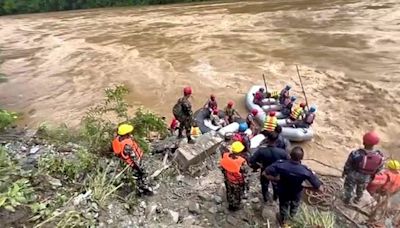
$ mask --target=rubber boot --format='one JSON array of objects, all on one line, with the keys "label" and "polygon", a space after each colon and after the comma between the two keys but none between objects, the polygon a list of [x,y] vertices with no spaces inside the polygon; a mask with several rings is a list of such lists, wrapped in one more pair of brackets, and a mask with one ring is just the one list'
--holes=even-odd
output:
[{"label": "rubber boot", "polygon": [[194,144],[195,142],[191,137],[190,135],[187,135],[187,139],[189,144]]},{"label": "rubber boot", "polygon": [[179,139],[183,138],[183,131],[180,127],[178,130],[178,134],[177,138]]}]

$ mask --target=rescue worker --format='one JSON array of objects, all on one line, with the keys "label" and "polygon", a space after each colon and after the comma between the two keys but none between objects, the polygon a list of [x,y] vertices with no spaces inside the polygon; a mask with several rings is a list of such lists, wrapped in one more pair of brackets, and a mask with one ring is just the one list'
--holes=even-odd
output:
[{"label": "rescue worker", "polygon": [[220,161],[220,166],[225,178],[226,194],[229,207],[229,210],[235,210],[239,209],[241,200],[245,193],[245,189],[247,184],[247,169],[246,160],[242,157],[238,155],[243,151],[245,147],[241,142],[236,141],[232,143],[231,151],[224,152]]},{"label": "rescue worker", "polygon": [[279,101],[279,96],[280,98],[279,92],[275,90],[276,91],[267,92],[267,98],[272,98],[276,100],[277,101]]},{"label": "rescue worker", "polygon": [[255,135],[258,133],[257,130],[257,125],[255,119],[256,115],[257,117],[258,111],[257,109],[252,109],[250,113],[248,114],[246,118],[246,122],[248,126],[251,130],[254,136]]},{"label": "rescue worker", "polygon": [[281,225],[285,225],[288,218],[293,217],[296,213],[300,203],[303,188],[302,184],[305,180],[309,181],[313,189],[318,190],[322,190],[321,182],[313,173],[310,169],[301,163],[304,156],[304,152],[302,148],[297,146],[292,149],[290,156],[290,160],[280,160],[267,167],[262,175],[269,180],[277,183],[277,189],[279,201],[279,214],[278,219]]},{"label": "rescue worker", "polygon": [[299,106],[295,107],[291,112],[290,117],[289,115],[290,120],[294,122],[295,121],[303,119],[304,109],[306,105],[306,104],[302,102]]},{"label": "rescue worker", "polygon": [[202,133],[200,129],[195,121],[194,120],[191,128],[191,133],[190,131],[192,139],[196,139],[202,135]]},{"label": "rescue worker", "polygon": [[210,117],[211,122],[213,125],[221,127],[224,126],[224,119],[221,119],[219,116],[219,111],[218,109],[214,109],[211,114]]},{"label": "rescue worker", "polygon": [[245,147],[245,148],[242,153],[241,153],[246,160],[250,159],[249,158],[250,150],[250,146],[251,144],[249,136],[246,132],[248,128],[248,127],[247,123],[243,122],[239,124],[239,126],[238,133],[235,133],[232,139],[235,141],[240,141]]},{"label": "rescue worker", "polygon": [[224,111],[225,113],[225,122],[226,124],[230,124],[234,122],[236,116],[240,116],[238,112],[233,108],[234,104],[234,102],[233,101],[229,101],[226,106]]},{"label": "rescue worker", "polygon": [[390,159],[386,164],[386,169],[379,173],[375,175],[375,178],[369,183],[367,187],[367,191],[372,195],[374,194],[385,195],[391,195],[395,193],[400,190],[400,162],[397,160]]},{"label": "rescue worker", "polygon": [[178,138],[182,138],[183,136],[183,130],[185,130],[185,133],[188,140],[188,143],[193,143],[195,142],[191,139],[190,132],[193,112],[192,111],[192,106],[189,100],[189,99],[192,94],[192,88],[190,87],[185,87],[183,90],[183,94],[184,96],[179,99],[173,108],[173,112],[174,116],[180,123],[179,125]]},{"label": "rescue worker", "polygon": [[137,191],[138,195],[145,194],[152,194],[151,188],[147,186],[146,179],[146,174],[141,165],[142,158],[143,156],[143,152],[131,134],[135,128],[131,125],[127,124],[122,124],[118,127],[117,134],[112,142],[112,147],[115,155],[121,159],[132,168],[137,179],[136,183]]},{"label": "rescue worker", "polygon": [[275,131],[278,135],[278,138],[276,142],[276,146],[279,148],[283,149],[288,152],[289,152],[290,145],[290,141],[282,136],[281,134],[282,130],[282,127],[279,125],[277,125],[276,129],[275,127]]},{"label": "rescue worker", "polygon": [[264,104],[265,105],[263,101],[266,97],[266,95],[264,91],[265,91],[264,88],[260,88],[254,95],[253,103],[259,105],[261,108]]},{"label": "rescue worker", "polygon": [[169,128],[169,130],[172,136],[173,135],[174,135],[176,131],[179,127],[179,121],[174,117],[171,121]]},{"label": "rescue worker", "polygon": [[285,99],[290,98],[290,96],[289,92],[291,88],[291,86],[290,85],[286,85],[284,89],[283,88],[279,94],[279,102],[282,106],[284,103]]},{"label": "rescue worker", "polygon": [[278,124],[278,120],[276,116],[276,112],[274,111],[270,111],[268,115],[265,119],[263,129],[261,130],[264,130],[268,132],[273,132],[277,126]]},{"label": "rescue worker", "polygon": [[382,170],[383,166],[383,154],[379,150],[375,150],[374,146],[378,144],[380,140],[376,132],[371,131],[364,134],[363,138],[363,142],[364,148],[362,148],[355,150],[350,153],[346,162],[343,170],[342,177],[345,178],[344,187],[344,203],[349,204],[352,197],[353,190],[356,190],[356,196],[353,201],[355,204],[359,203],[364,191],[371,180],[375,174]]},{"label": "rescue worker", "polygon": [[299,128],[309,128],[313,123],[316,116],[316,112],[317,110],[315,106],[311,106],[309,110],[305,115],[305,116],[302,120],[298,120],[293,123],[294,127]]},{"label": "rescue worker", "polygon": [[281,110],[281,113],[286,117],[290,116],[293,105],[297,98],[295,97],[297,96],[293,96],[289,98],[285,98],[285,100],[283,102]]},{"label": "rescue worker", "polygon": [[[265,203],[266,202],[270,201],[269,190],[268,191],[269,185],[269,180],[265,178],[262,174],[265,168],[279,160],[285,160],[289,158],[287,152],[284,150],[276,147],[276,141],[278,138],[278,134],[275,132],[268,132],[267,142],[267,146],[263,146],[259,147],[251,157],[249,161],[249,165],[256,172],[260,167],[260,179],[262,194]],[[277,198],[277,193],[276,188],[273,188],[273,199],[276,200]]]},{"label": "rescue worker", "polygon": [[211,114],[212,110],[218,109],[218,107],[215,95],[211,94],[210,97],[210,98],[205,107],[206,108],[210,111]]}]

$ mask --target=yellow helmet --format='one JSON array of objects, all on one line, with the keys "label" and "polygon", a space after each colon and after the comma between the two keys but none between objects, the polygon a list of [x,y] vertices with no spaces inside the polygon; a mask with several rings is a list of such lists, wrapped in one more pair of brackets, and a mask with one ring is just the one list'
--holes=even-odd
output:
[{"label": "yellow helmet", "polygon": [[387,168],[393,170],[400,170],[400,162],[398,160],[390,159],[392,160],[388,160],[386,164]]},{"label": "yellow helmet", "polygon": [[232,153],[239,153],[243,151],[245,147],[244,146],[240,141],[236,141],[234,142],[233,142],[231,147]]},{"label": "yellow helmet", "polygon": [[128,134],[132,132],[134,128],[132,125],[128,124],[121,124],[118,128],[118,135],[124,135]]}]

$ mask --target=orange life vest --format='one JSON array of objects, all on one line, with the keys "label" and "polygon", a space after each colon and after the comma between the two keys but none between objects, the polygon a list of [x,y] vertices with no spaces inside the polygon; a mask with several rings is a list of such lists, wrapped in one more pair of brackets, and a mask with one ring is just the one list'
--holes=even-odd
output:
[{"label": "orange life vest", "polygon": [[290,117],[292,120],[296,120],[299,119],[299,118],[303,111],[303,108],[299,106],[295,107],[297,108],[294,108],[290,115]]},{"label": "orange life vest", "polygon": [[220,162],[220,166],[226,171],[225,174],[228,181],[234,184],[240,184],[244,183],[244,177],[240,170],[245,161],[244,157],[239,156],[235,156],[235,158],[231,157],[229,152],[225,152],[227,153],[224,153],[222,158]]},{"label": "orange life vest", "polygon": [[275,116],[267,116],[265,121],[264,124],[264,130],[271,132],[274,131],[278,123],[277,122],[277,117]]},{"label": "orange life vest", "polygon": [[387,170],[375,175],[375,177],[370,183],[367,188],[368,192],[373,193],[379,192],[382,193],[394,193],[400,190],[400,173],[391,171],[390,170]]},{"label": "orange life vest", "polygon": [[125,146],[127,145],[131,146],[132,149],[139,161],[142,158],[143,154],[143,152],[135,141],[131,138],[121,139],[120,137],[122,136],[116,136],[113,141],[112,144],[113,150],[115,155],[123,159],[126,163],[130,165],[134,163],[134,162],[130,156],[125,154],[124,151]]}]

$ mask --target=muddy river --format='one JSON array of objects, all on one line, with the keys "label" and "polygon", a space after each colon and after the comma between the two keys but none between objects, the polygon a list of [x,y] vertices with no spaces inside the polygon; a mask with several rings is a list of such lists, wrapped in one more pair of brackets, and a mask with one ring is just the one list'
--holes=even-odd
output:
[{"label": "muddy river", "polygon": [[167,117],[171,117],[171,108],[180,94],[183,86],[190,85],[194,88],[193,102],[196,108],[203,105],[208,95],[213,92],[222,106],[229,98],[234,100],[240,111],[244,113],[244,95],[252,84],[262,84],[261,74],[265,72],[269,87],[279,89],[287,83],[295,87],[294,93],[303,98],[294,65],[299,64],[309,101],[318,105],[318,115],[315,127],[317,134],[313,142],[304,144],[309,156],[323,159],[332,164],[340,166],[349,150],[360,144],[361,133],[369,129],[376,129],[382,136],[382,147],[389,155],[400,156],[400,98],[400,1],[392,0],[334,0],[330,1],[304,0],[273,0],[265,1],[214,2],[160,6],[104,9],[0,17],[0,73],[8,76],[8,82],[0,84],[0,104],[4,107],[25,113],[25,119],[31,127],[44,121],[52,123],[66,122],[75,126],[88,107],[102,100],[102,90],[113,84],[123,83],[132,91],[127,100],[134,106],[143,106]]}]

